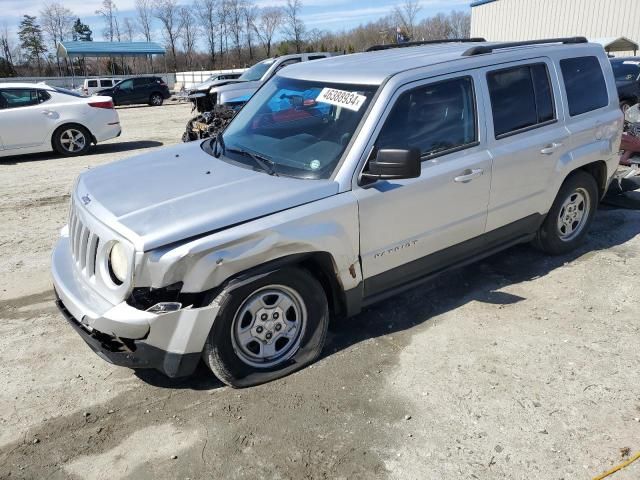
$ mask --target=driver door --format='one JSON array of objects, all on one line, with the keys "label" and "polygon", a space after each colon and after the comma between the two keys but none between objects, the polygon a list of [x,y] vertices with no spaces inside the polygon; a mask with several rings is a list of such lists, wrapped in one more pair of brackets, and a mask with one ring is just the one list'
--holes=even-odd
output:
[{"label": "driver door", "polygon": [[117,103],[122,105],[126,104],[130,104],[134,99],[134,90],[133,79],[129,79],[124,81],[118,85],[116,95],[116,99]]},{"label": "driver door", "polygon": [[361,178],[354,191],[359,205],[360,229],[360,245],[365,297],[371,297],[436,271],[464,256],[471,251],[485,230],[491,179],[491,157],[483,146],[485,133],[483,108],[476,105],[479,79],[474,73],[445,76],[406,85],[395,93],[381,128],[373,136],[370,160],[380,148],[419,148],[422,154],[421,176],[413,179],[374,182],[366,185]]}]

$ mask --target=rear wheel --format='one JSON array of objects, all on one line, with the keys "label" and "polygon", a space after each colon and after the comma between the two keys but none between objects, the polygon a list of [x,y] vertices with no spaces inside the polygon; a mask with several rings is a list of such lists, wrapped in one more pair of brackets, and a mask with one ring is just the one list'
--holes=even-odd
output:
[{"label": "rear wheel", "polygon": [[89,150],[91,142],[91,137],[88,131],[83,127],[79,125],[66,125],[57,129],[53,134],[52,143],[55,150],[59,153],[66,156],[76,156],[84,154]]},{"label": "rear wheel", "polygon": [[539,230],[535,241],[536,245],[546,252],[555,255],[567,253],[578,247],[583,241],[593,220],[596,211],[599,198],[597,184],[593,176],[583,171],[576,171],[565,180],[545,220]]},{"label": "rear wheel", "polygon": [[250,283],[223,292],[219,298],[221,306],[206,343],[203,354],[206,363],[220,380],[233,387],[247,387],[267,382],[287,375],[314,361],[320,354],[325,340],[329,319],[327,300],[323,288],[309,272],[295,268],[286,268],[268,274]]},{"label": "rear wheel", "polygon": [[149,104],[152,106],[161,106],[163,103],[163,96],[157,93],[155,93],[150,96]]}]

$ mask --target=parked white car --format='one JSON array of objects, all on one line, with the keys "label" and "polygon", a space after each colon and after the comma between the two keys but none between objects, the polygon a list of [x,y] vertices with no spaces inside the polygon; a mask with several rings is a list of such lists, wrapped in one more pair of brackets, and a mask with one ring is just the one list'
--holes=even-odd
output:
[{"label": "parked white car", "polygon": [[121,132],[119,118],[110,97],[100,96],[86,97],[71,91],[43,84],[21,83],[0,84],[0,157],[54,150],[62,155],[74,156],[86,153],[91,145],[119,136]]},{"label": "parked white car", "polygon": [[85,79],[82,86],[81,90],[84,95],[89,96],[101,89],[110,88],[120,81],[119,79],[107,78],[93,78],[91,79]]}]

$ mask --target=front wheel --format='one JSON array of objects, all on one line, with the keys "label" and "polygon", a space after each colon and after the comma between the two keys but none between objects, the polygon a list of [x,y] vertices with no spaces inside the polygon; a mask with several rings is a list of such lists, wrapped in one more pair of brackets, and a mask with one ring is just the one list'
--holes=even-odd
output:
[{"label": "front wheel", "polygon": [[548,253],[555,255],[563,254],[571,252],[583,242],[595,215],[599,199],[597,184],[593,176],[583,171],[576,171],[565,180],[545,220],[539,230],[535,242],[536,246]]},{"label": "front wheel", "polygon": [[325,341],[329,319],[327,298],[321,284],[307,271],[295,268],[286,268],[272,272],[249,283],[225,290],[219,297],[220,309],[204,348],[204,360],[216,376],[226,384],[236,388],[257,385],[285,376],[313,362],[320,354]]},{"label": "front wheel", "polygon": [[152,106],[161,106],[163,103],[163,99],[162,95],[155,93],[157,94],[152,94],[150,97],[149,104]]}]

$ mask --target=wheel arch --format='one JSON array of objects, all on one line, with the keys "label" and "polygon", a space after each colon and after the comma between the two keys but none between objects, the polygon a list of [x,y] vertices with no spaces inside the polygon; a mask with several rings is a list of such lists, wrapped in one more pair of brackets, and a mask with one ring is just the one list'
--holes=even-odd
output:
[{"label": "wheel arch", "polygon": [[606,193],[608,177],[607,174],[607,163],[603,160],[599,160],[594,162],[586,164],[571,171],[567,177],[573,173],[577,171],[584,171],[594,177],[598,186],[599,196],[601,200]]},{"label": "wheel arch", "polygon": [[51,148],[55,149],[54,141],[55,137],[59,131],[63,128],[76,127],[81,127],[89,133],[90,139],[90,143],[97,144],[97,141],[95,136],[89,127],[78,122],[67,121],[56,126],[50,136],[50,140]]}]

